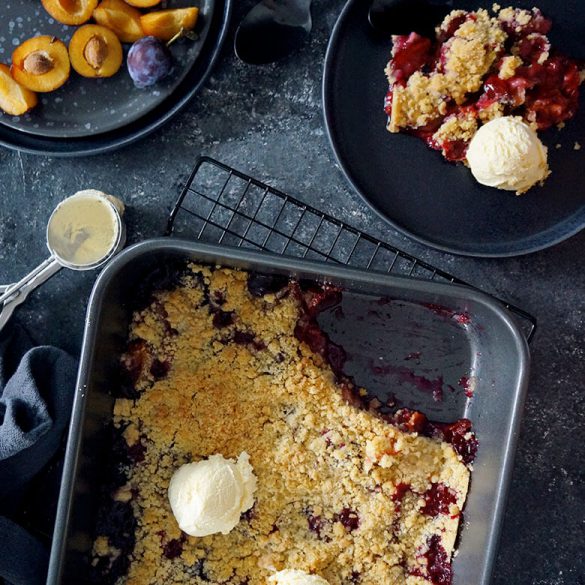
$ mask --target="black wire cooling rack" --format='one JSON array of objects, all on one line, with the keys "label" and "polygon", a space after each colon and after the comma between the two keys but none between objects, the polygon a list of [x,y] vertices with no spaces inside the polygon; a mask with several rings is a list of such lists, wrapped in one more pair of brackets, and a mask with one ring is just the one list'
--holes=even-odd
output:
[{"label": "black wire cooling rack", "polygon": [[[245,174],[209,157],[200,157],[168,218],[167,234],[219,244],[259,249],[283,255],[329,261],[390,274],[469,286],[466,282],[369,235]],[[528,341],[534,337],[537,325],[536,318],[522,309],[497,298],[511,312],[519,318]]]}]

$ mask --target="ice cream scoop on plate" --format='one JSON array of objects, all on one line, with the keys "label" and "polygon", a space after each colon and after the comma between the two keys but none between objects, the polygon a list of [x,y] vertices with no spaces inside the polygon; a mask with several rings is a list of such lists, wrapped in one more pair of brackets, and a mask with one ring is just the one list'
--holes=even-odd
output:
[{"label": "ice cream scoop on plate", "polygon": [[504,116],[493,120],[480,127],[470,143],[467,154],[467,158],[472,174],[479,183],[487,186],[515,192],[519,195],[524,193],[534,186],[544,181],[550,174],[547,159],[547,148],[543,145],[536,132],[518,116]]}]

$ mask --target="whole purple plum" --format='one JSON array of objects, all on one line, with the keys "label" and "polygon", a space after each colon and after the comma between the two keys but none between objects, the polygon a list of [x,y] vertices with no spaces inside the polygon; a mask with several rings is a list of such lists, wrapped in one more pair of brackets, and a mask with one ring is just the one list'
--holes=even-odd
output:
[{"label": "whole purple plum", "polygon": [[173,65],[172,56],[167,46],[154,36],[146,36],[136,41],[130,48],[127,58],[127,64],[129,73],[134,83],[137,88],[144,88],[153,85],[170,74]]}]

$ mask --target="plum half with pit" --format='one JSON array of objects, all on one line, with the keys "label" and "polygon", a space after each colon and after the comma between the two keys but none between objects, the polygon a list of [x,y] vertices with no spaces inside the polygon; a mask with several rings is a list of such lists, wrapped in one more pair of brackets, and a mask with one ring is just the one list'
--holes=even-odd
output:
[{"label": "plum half with pit", "polygon": [[167,46],[154,36],[148,36],[140,39],[133,44],[129,51],[127,59],[127,64],[129,73],[134,83],[137,88],[144,88],[153,85],[169,75],[173,65],[172,56]]}]

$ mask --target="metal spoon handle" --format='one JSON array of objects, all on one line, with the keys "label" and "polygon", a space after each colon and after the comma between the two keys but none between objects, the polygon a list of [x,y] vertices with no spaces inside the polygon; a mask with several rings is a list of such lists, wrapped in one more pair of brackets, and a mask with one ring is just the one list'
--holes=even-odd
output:
[{"label": "metal spoon handle", "polygon": [[47,280],[59,271],[62,267],[60,263],[56,260],[53,255],[40,264],[28,274],[17,282],[7,287],[5,291],[0,296],[0,304],[5,304],[9,302],[14,302],[18,304],[25,300],[29,293]]}]

